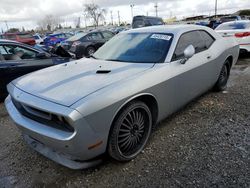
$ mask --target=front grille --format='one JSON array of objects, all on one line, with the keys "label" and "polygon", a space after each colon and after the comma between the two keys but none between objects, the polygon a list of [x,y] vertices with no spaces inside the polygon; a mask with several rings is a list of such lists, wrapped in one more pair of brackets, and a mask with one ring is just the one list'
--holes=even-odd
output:
[{"label": "front grille", "polygon": [[12,97],[12,101],[14,105],[21,114],[26,117],[40,123],[44,125],[58,129],[63,131],[70,132],[74,132],[74,131],[73,127],[68,124],[64,117],[59,116],[46,112],[43,111],[26,105],[19,102],[13,98]]}]

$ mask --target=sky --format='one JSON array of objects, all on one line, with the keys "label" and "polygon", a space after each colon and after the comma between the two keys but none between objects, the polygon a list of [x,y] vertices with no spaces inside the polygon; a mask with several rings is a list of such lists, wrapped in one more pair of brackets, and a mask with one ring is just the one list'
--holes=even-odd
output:
[{"label": "sky", "polygon": [[[27,29],[35,29],[37,26],[37,22],[45,17],[45,15],[50,15],[59,16],[63,21],[63,26],[67,26],[71,25],[74,26],[73,21],[81,15],[82,19],[81,25],[84,26],[83,16],[84,4],[94,3],[107,10],[106,19],[105,17],[106,22],[110,22],[111,18],[111,10],[112,12],[114,22],[118,22],[118,10],[120,14],[121,21],[131,22],[131,9],[130,5],[134,5],[133,10],[133,15],[144,15],[155,16],[155,10],[154,6],[156,2],[158,6],[158,16],[165,18],[169,18],[175,16],[180,19],[189,16],[201,15],[199,14],[212,15],[214,12],[215,0],[0,0],[0,29],[5,31],[7,27],[5,22],[6,20],[9,28],[16,27],[21,29],[23,25]],[[233,13],[240,9],[250,9],[250,0],[218,0],[218,13]],[[90,20],[87,20],[87,24],[90,24]]]}]

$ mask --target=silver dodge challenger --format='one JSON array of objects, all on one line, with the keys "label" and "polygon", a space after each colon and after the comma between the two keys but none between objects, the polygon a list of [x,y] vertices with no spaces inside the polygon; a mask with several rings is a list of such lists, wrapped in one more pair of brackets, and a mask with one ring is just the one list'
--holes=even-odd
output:
[{"label": "silver dodge challenger", "polygon": [[90,57],[40,70],[21,77],[11,82],[8,86],[9,97],[4,101],[9,114],[21,132],[26,142],[36,151],[56,162],[73,169],[87,168],[100,163],[102,154],[107,154],[114,159],[123,162],[133,159],[143,150],[149,139],[153,127],[159,122],[208,90],[213,89],[220,91],[225,90],[231,67],[236,63],[239,52],[239,45],[232,39],[225,39],[207,27],[191,25],[175,25],[171,26],[156,26],[130,30],[120,33],[104,45]]}]

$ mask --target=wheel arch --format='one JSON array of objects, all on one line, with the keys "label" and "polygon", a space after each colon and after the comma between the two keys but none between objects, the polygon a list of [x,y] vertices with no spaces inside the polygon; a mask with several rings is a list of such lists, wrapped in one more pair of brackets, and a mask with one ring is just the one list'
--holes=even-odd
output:
[{"label": "wheel arch", "polygon": [[[114,123],[116,119],[123,109],[132,101],[136,101],[136,100],[144,102],[149,108],[151,112],[152,116],[152,126],[154,127],[156,124],[157,123],[159,110],[158,105],[156,98],[153,94],[149,93],[143,93],[136,95],[130,98],[123,103],[118,109],[115,113],[112,119],[110,128],[109,130],[108,139],[109,141],[111,131],[114,125]],[[108,143],[106,148],[107,150],[108,145]]]}]

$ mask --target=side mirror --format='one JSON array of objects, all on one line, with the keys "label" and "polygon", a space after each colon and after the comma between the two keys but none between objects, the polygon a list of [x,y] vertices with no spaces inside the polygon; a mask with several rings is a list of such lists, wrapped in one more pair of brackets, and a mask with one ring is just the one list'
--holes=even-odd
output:
[{"label": "side mirror", "polygon": [[183,58],[180,62],[181,64],[185,64],[187,60],[191,58],[195,53],[195,48],[192,46],[194,45],[190,45],[187,47],[186,48],[184,51],[184,60]]},{"label": "side mirror", "polygon": [[39,52],[36,56],[36,58],[41,59],[46,59],[47,58],[47,54],[45,52],[41,52],[40,54]]}]

